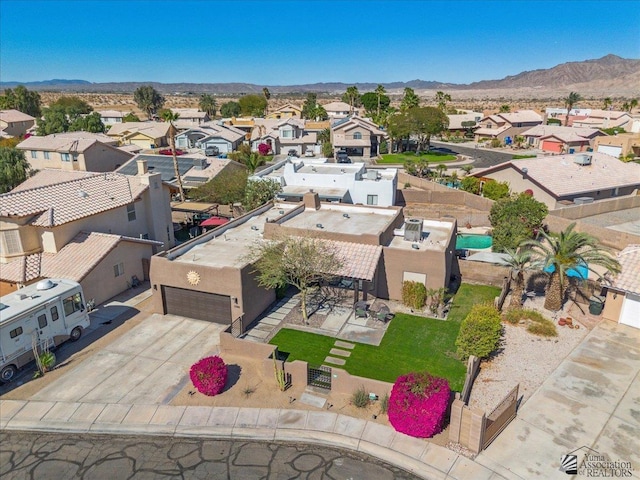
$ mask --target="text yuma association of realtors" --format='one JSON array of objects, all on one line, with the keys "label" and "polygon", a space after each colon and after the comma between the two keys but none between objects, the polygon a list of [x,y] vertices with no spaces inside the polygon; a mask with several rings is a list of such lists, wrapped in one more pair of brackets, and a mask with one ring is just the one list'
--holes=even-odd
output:
[{"label": "text yuma association of realtors", "polygon": [[603,455],[586,454],[578,469],[578,475],[584,475],[589,477],[612,478],[627,478],[632,476],[633,469],[630,461],[613,461],[609,460]]}]

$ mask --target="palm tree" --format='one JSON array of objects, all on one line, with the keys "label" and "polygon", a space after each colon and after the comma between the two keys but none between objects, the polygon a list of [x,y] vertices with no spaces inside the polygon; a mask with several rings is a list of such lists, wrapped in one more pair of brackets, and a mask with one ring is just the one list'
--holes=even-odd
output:
[{"label": "palm tree", "polygon": [[245,153],[239,156],[238,160],[246,166],[250,174],[254,174],[255,170],[266,162],[266,158],[262,155],[257,152],[248,152],[250,153]]},{"label": "palm tree", "polygon": [[532,250],[536,265],[548,270],[552,270],[547,288],[544,307],[549,310],[556,311],[561,309],[566,288],[568,270],[583,267],[601,276],[591,268],[595,265],[603,267],[613,273],[619,273],[621,268],[619,263],[609,249],[598,244],[598,239],[586,233],[573,231],[577,224],[573,223],[557,235],[551,235],[541,230],[542,240],[527,240],[521,243],[520,247],[528,248]]},{"label": "palm tree", "polygon": [[348,100],[348,102],[350,106],[350,112],[353,113],[355,105],[360,95],[358,90],[356,86],[350,86],[352,87],[348,87],[346,91],[345,96]]},{"label": "palm tree", "polygon": [[512,295],[510,301],[509,308],[514,309],[518,309],[522,307],[522,296],[524,292],[524,275],[526,271],[532,269],[531,261],[532,255],[531,250],[525,249],[512,250],[506,247],[505,252],[507,256],[505,259],[506,264],[511,268],[510,272],[511,280],[515,282],[511,290]]},{"label": "palm tree", "polygon": [[469,174],[473,169],[473,166],[468,164],[467,165],[463,165],[462,167],[459,168],[465,173],[465,176]]},{"label": "palm tree", "polygon": [[200,110],[206,112],[209,117],[212,118],[214,117],[216,112],[217,106],[215,98],[211,95],[205,93],[200,96],[199,105]]},{"label": "palm tree", "polygon": [[603,99],[603,109],[606,110],[612,105],[612,99],[609,97],[607,97]]},{"label": "palm tree", "polygon": [[271,95],[269,90],[267,87],[263,87],[262,92],[263,90],[263,94],[267,103],[267,105],[265,108],[265,118],[268,112],[268,103],[270,99]]},{"label": "palm tree", "polygon": [[161,116],[163,121],[170,123],[169,136],[170,134],[170,145],[172,153],[173,162],[175,175],[177,180],[179,190],[180,200],[183,201],[185,200],[184,191],[180,173],[176,155],[175,140],[176,129],[173,123],[175,121],[179,118],[179,114],[173,112],[169,109],[167,109],[162,112]]},{"label": "palm tree", "polygon": [[386,91],[383,85],[379,84],[375,89],[375,93],[377,97],[377,115],[379,119],[380,114],[381,102],[381,98],[386,92]]},{"label": "palm tree", "polygon": [[582,97],[581,97],[579,93],[575,92],[570,92],[570,94],[564,99],[565,105],[567,109],[567,114],[565,120],[565,126],[569,125],[568,124],[569,114],[574,105],[581,100]]},{"label": "palm tree", "polygon": [[638,106],[638,99],[634,98],[635,99],[630,100],[629,105],[629,112]]}]

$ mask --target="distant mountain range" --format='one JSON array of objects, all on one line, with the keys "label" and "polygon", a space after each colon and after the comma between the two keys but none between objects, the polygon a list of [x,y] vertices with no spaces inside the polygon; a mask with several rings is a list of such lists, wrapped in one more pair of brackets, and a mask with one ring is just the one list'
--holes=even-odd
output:
[{"label": "distant mountain range", "polygon": [[[551,68],[527,71],[498,80],[485,80],[468,84],[458,84],[433,81],[414,80],[406,82],[392,82],[383,84],[389,93],[401,93],[406,86],[420,92],[441,90],[461,93],[488,94],[521,95],[525,96],[559,94],[572,90],[577,91],[584,95],[625,96],[640,96],[640,59],[626,59],[610,54],[599,59],[564,63]],[[30,82],[0,82],[0,88],[11,88],[21,84],[33,90],[47,91],[113,93],[131,93],[141,85],[151,85],[160,92],[166,94],[193,94],[210,93],[220,95],[236,95],[252,93],[262,94],[263,85],[244,83],[172,83],[146,82],[118,82],[96,83],[80,80],[53,79],[53,80]],[[344,92],[351,84],[336,82],[298,85],[267,86],[272,94],[288,94],[312,92],[335,94]],[[378,83],[356,83],[357,88],[362,92],[373,91]]]}]

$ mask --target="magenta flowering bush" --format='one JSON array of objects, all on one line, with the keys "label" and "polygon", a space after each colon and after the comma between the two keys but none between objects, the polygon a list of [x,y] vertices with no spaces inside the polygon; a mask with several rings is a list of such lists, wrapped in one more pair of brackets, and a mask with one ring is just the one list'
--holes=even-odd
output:
[{"label": "magenta flowering bush", "polygon": [[204,358],[193,364],[190,370],[190,377],[193,384],[198,391],[208,396],[214,396],[220,393],[224,389],[227,377],[227,367],[223,360],[218,356],[212,356]]},{"label": "magenta flowering bush", "polygon": [[397,431],[418,438],[428,438],[441,432],[445,423],[445,418],[450,396],[450,388],[447,380],[442,378],[432,376],[425,372],[416,372],[398,377],[394,385],[389,399],[388,412],[388,417],[391,424]]},{"label": "magenta flowering bush", "polygon": [[271,146],[265,143],[260,143],[258,146],[258,151],[260,155],[265,156],[269,154],[271,150]]}]

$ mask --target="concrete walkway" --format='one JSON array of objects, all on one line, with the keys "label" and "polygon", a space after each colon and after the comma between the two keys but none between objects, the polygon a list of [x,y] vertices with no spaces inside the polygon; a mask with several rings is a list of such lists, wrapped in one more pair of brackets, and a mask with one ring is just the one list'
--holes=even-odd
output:
[{"label": "concrete walkway", "polygon": [[74,433],[156,435],[182,437],[261,440],[272,442],[298,442],[331,446],[368,454],[404,469],[424,479],[486,479],[497,480],[504,478],[490,469],[440,446],[396,432],[393,428],[332,412],[230,407],[173,406],[165,405],[64,402],[43,401],[0,400],[0,430]]},{"label": "concrete walkway", "polygon": [[255,322],[247,332],[241,337],[246,340],[261,343],[267,342],[275,333],[278,327],[286,316],[299,302],[299,294],[292,296],[286,296],[281,299]]}]

